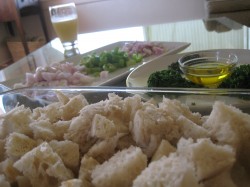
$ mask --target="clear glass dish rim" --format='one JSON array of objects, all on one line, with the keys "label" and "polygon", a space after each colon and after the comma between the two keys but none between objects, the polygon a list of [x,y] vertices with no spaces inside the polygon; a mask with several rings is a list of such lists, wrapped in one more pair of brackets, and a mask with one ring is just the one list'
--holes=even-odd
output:
[{"label": "clear glass dish rim", "polygon": [[[183,56],[178,59],[178,63],[180,67],[188,69],[190,68],[195,69],[197,68],[192,68],[194,67],[188,65],[188,63],[193,62],[191,61],[198,60],[215,59],[215,61],[219,61],[219,59],[228,60],[229,64],[233,65],[237,65],[239,63],[239,59],[237,55],[232,53],[228,53],[228,55],[232,55],[234,56],[233,59],[227,58],[222,56],[213,56],[215,55],[207,56],[202,56],[194,58],[191,58],[183,62],[181,61],[184,59],[190,56],[198,55],[203,54],[218,54],[218,55],[221,53],[218,51],[216,52],[211,52],[205,53],[207,52],[197,53],[191,53]],[[211,69],[213,69],[212,67]]]},{"label": "clear glass dish rim", "polygon": [[178,94],[182,94],[211,95],[231,95],[229,96],[236,95],[250,95],[250,89],[226,89],[198,88],[186,88],[164,87],[126,87],[106,86],[72,86],[68,87],[28,87],[13,89],[1,92],[0,96],[11,94],[16,94],[21,93],[27,91],[32,91],[36,92],[42,91],[40,92],[49,91],[76,92],[80,92],[78,93],[85,92],[105,92],[103,93],[112,92],[120,92],[137,94],[148,93]]}]

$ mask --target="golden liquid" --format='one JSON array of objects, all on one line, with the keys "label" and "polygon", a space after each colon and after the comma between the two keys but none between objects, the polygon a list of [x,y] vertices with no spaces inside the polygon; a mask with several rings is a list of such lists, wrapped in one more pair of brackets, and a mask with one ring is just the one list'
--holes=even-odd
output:
[{"label": "golden liquid", "polygon": [[187,72],[186,77],[191,81],[197,84],[202,85],[206,87],[217,87],[219,84],[220,83],[231,74],[231,71],[232,65],[227,64],[222,62],[205,62],[207,63],[203,63],[192,65],[191,67],[193,68],[188,69]]},{"label": "golden liquid", "polygon": [[55,30],[55,31],[60,39],[62,43],[67,42],[75,42],[73,41],[77,40],[77,18],[72,19],[63,21],[56,21],[52,22],[53,26]]}]

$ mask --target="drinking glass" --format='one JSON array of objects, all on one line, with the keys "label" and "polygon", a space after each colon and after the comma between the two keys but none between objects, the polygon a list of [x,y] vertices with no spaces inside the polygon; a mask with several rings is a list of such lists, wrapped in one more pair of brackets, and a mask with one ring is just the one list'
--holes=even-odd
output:
[{"label": "drinking glass", "polygon": [[78,18],[75,4],[73,3],[66,3],[68,4],[64,4],[52,6],[49,7],[50,16],[53,27],[63,46],[65,50],[64,53],[65,57],[75,56],[73,55],[79,54],[77,37],[78,31]]}]

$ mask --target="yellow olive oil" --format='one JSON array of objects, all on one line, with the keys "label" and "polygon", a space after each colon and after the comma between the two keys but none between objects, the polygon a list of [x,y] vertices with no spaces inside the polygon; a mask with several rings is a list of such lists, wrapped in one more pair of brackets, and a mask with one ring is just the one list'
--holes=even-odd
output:
[{"label": "yellow olive oil", "polygon": [[229,64],[221,62],[208,62],[204,63],[201,63],[195,64],[189,67],[186,71],[186,78],[193,82],[197,84],[202,85],[206,87],[217,87],[219,84],[220,83],[231,74],[232,66],[232,64]]}]

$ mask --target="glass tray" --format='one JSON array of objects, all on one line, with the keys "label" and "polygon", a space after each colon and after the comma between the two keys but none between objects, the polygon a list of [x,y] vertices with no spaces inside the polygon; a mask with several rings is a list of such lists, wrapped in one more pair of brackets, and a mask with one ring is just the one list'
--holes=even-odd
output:
[{"label": "glass tray", "polygon": [[99,86],[97,87],[34,87],[9,90],[0,93],[0,107],[2,112],[6,112],[14,108],[18,105],[24,104],[23,105],[32,109],[40,106],[44,106],[52,102],[57,101],[56,95],[56,91],[60,91],[63,93],[71,95],[83,94],[85,96],[89,103],[95,103],[107,99],[109,93],[114,93],[124,98],[130,96],[137,94],[141,96],[143,101],[147,101],[153,98],[156,103],[161,101],[163,97],[171,99],[176,99],[187,105],[193,112],[199,112],[203,114],[209,114],[215,101],[221,101],[229,105],[232,105],[250,114],[250,90],[246,89],[210,89],[166,88],[143,88],[135,87],[133,88],[119,87]]}]

